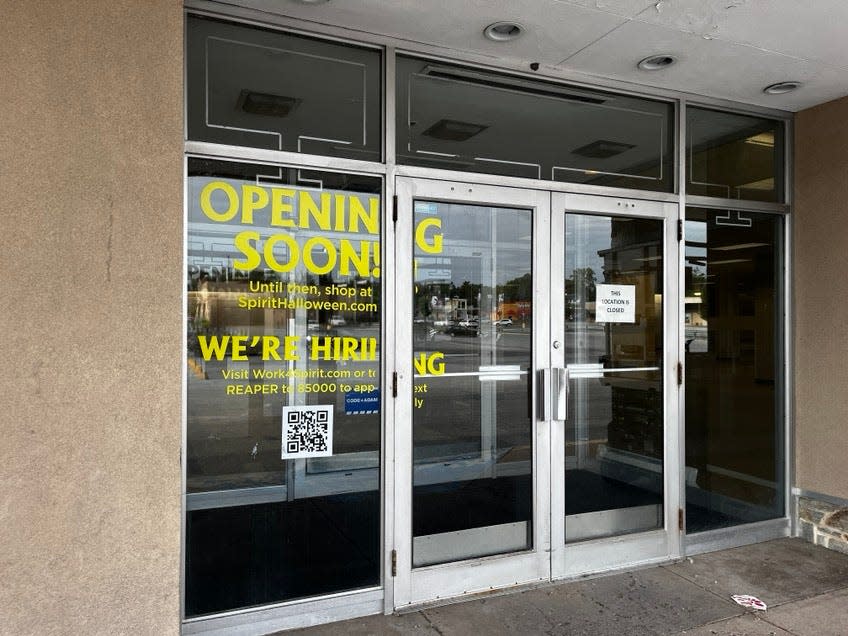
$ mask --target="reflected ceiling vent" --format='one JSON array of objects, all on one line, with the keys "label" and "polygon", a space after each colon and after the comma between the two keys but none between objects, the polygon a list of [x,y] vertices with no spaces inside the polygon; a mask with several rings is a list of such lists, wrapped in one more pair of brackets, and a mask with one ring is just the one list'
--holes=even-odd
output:
[{"label": "reflected ceiling vent", "polygon": [[477,124],[458,121],[454,120],[442,119],[437,122],[422,133],[422,135],[441,140],[462,142],[467,140],[485,130],[488,126]]},{"label": "reflected ceiling vent", "polygon": [[759,242],[752,242],[750,243],[743,243],[739,244],[716,247],[711,248],[712,250],[719,251],[731,251],[754,248],[761,247],[768,247],[770,244]]},{"label": "reflected ceiling vent", "polygon": [[484,36],[490,40],[499,42],[513,40],[517,38],[522,34],[524,29],[521,25],[511,22],[506,22],[502,21],[488,25],[484,30]]},{"label": "reflected ceiling vent", "polygon": [[245,89],[240,94],[237,103],[237,108],[251,114],[269,116],[282,118],[287,116],[293,112],[302,101],[296,98],[265,93],[256,92]]},{"label": "reflected ceiling vent", "polygon": [[763,93],[771,95],[778,95],[788,93],[797,90],[802,84],[798,81],[786,81],[770,85],[764,88]]},{"label": "reflected ceiling vent", "polygon": [[654,71],[666,68],[676,63],[677,59],[676,57],[670,54],[657,54],[645,58],[638,62],[637,67],[642,70],[649,71]]},{"label": "reflected ceiling vent", "polygon": [[635,147],[635,145],[605,140],[598,140],[591,143],[572,150],[572,154],[589,158],[604,159],[612,157],[623,153]]},{"label": "reflected ceiling vent", "polygon": [[521,93],[584,103],[601,104],[615,100],[613,96],[600,96],[596,93],[586,92],[566,86],[559,86],[555,84],[542,84],[537,81],[490,74],[466,69],[443,66],[427,65],[422,70],[420,74],[425,76],[480,85],[493,89],[508,90]]}]

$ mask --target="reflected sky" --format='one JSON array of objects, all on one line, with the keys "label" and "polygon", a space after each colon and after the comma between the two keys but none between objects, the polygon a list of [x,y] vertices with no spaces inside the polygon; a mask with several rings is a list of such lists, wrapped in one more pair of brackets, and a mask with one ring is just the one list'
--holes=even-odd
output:
[{"label": "reflected sky", "polygon": [[414,205],[416,226],[428,217],[435,217],[441,220],[441,230],[431,229],[426,233],[428,240],[438,231],[444,236],[442,251],[438,254],[427,254],[415,245],[415,255],[419,270],[415,280],[419,282],[452,283],[459,287],[464,282],[478,284],[482,281],[501,285],[531,272],[532,210],[512,208],[416,201]]},{"label": "reflected sky", "polygon": [[610,247],[611,235],[611,219],[607,217],[591,216],[585,216],[569,214],[566,223],[565,276],[570,279],[575,269],[590,268],[595,272],[598,281],[604,281],[603,271],[604,260],[598,253]]}]

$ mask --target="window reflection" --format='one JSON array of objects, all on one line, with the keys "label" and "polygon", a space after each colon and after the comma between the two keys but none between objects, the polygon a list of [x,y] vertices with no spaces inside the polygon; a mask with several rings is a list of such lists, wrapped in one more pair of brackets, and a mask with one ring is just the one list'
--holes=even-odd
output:
[{"label": "window reflection", "polygon": [[[569,411],[565,427],[565,538],[567,542],[642,531],[663,526],[663,466],[664,430],[662,293],[663,289],[663,224],[662,220],[567,214],[565,232],[565,279],[563,283],[565,299],[565,359],[570,375]],[[630,293],[635,301],[632,314],[614,322],[603,316],[598,300],[601,284],[623,294]]]},{"label": "window reflection", "polygon": [[187,16],[187,134],[192,140],[376,161],[381,160],[381,59],[378,51],[196,16]]},{"label": "window reflection", "polygon": [[531,211],[526,210],[422,201],[414,202],[415,231],[413,313],[415,387],[413,397],[413,565],[418,566],[526,549],[532,546],[532,428],[529,410],[529,371],[532,367],[531,343],[532,289]]},{"label": "window reflection", "polygon": [[724,198],[774,202],[783,200],[783,127],[781,122],[738,114],[698,108],[687,108],[687,171],[688,179],[687,192],[691,194]]},{"label": "window reflection", "polygon": [[427,60],[399,57],[397,61],[397,153],[399,162],[436,168],[658,191],[673,191],[673,107],[667,103],[502,75]]},{"label": "window reflection", "polygon": [[695,532],[783,516],[783,447],[779,395],[781,356],[779,342],[782,332],[779,307],[781,219],[768,215],[734,211],[687,209],[686,231],[685,328],[686,368],[686,434],[687,532]]},{"label": "window reflection", "polygon": [[[190,159],[188,181],[187,292],[187,441],[186,614],[191,616],[367,586],[379,583],[380,325],[382,294],[380,271],[380,179],[279,167]],[[306,413],[290,421],[285,415],[291,407],[301,407]]]}]

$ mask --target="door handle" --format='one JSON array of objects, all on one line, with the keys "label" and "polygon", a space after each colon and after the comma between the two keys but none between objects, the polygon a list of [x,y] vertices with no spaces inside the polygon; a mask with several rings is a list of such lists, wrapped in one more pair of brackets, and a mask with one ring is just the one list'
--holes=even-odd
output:
[{"label": "door handle", "polygon": [[551,389],[553,401],[553,419],[563,421],[567,420],[568,410],[569,372],[568,368],[554,368],[552,371],[552,385]]},{"label": "door handle", "polygon": [[542,421],[546,421],[550,419],[550,401],[549,397],[550,375],[550,370],[546,368],[537,370],[537,400],[536,409],[538,420]]}]

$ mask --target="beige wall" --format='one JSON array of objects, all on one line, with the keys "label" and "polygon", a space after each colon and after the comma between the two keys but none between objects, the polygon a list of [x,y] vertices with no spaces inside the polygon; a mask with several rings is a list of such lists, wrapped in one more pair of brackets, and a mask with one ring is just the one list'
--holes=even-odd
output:
[{"label": "beige wall", "polygon": [[798,113],[795,125],[795,161],[794,252],[796,381],[796,485],[802,488],[848,499],[848,97]]},{"label": "beige wall", "polygon": [[81,0],[17,2],[0,1],[0,163],[2,306],[0,310],[0,419],[0,634],[175,634],[179,628],[179,600],[182,216],[182,12],[179,0]]}]

